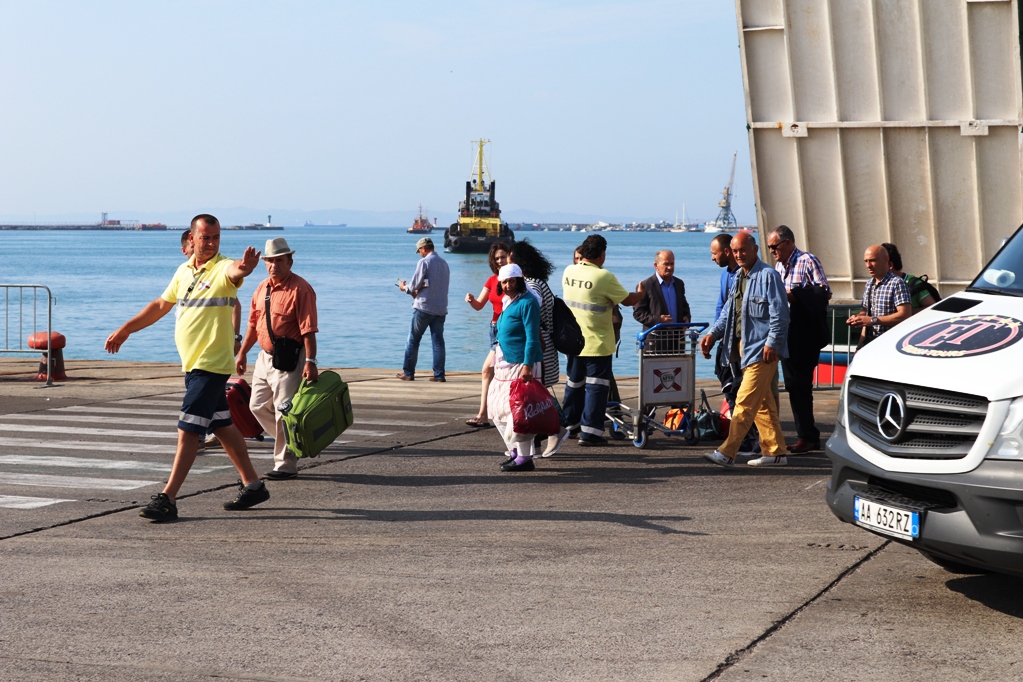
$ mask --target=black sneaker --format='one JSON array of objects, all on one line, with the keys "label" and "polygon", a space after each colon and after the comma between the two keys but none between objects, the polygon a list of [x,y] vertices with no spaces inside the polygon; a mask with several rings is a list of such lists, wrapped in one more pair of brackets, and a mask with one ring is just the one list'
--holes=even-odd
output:
[{"label": "black sneaker", "polygon": [[223,508],[226,510],[244,510],[266,501],[270,498],[270,494],[265,484],[261,483],[260,487],[256,489],[249,489],[243,484],[239,482],[239,492],[235,498],[228,502],[224,503]]},{"label": "black sneaker", "polygon": [[177,519],[178,514],[175,502],[171,500],[165,493],[160,493],[151,497],[152,501],[140,511],[140,516],[158,522]]},{"label": "black sneaker", "polygon": [[591,435],[586,438],[579,437],[578,441],[578,445],[585,447],[605,446],[608,442],[605,437]]}]

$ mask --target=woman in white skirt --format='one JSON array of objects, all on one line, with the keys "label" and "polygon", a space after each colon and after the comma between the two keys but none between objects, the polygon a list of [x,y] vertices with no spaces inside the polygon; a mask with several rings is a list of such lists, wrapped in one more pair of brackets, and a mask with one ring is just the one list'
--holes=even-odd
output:
[{"label": "woman in white skirt", "polygon": [[[558,384],[560,375],[559,356],[553,342],[554,295],[547,282],[555,270],[554,266],[547,257],[526,239],[516,242],[511,248],[510,261],[521,268],[526,284],[539,299],[541,320],[540,325],[541,344],[543,351],[543,362],[542,383],[552,394],[557,401],[556,392],[551,388]],[[568,429],[562,428],[559,434],[552,435],[545,439],[541,435],[535,438],[536,447],[542,449],[542,457],[549,457],[556,453],[568,437]]]},{"label": "woman in white skirt", "polygon": [[540,340],[540,306],[536,298],[528,289],[519,265],[509,264],[500,268],[498,280],[505,298],[502,312],[497,325],[497,345],[494,369],[494,378],[490,385],[487,403],[490,418],[505,441],[507,458],[501,463],[501,470],[511,472],[534,470],[534,434],[519,434],[514,432],[510,406],[510,387],[515,379],[531,380],[542,375],[541,365],[543,357]]}]

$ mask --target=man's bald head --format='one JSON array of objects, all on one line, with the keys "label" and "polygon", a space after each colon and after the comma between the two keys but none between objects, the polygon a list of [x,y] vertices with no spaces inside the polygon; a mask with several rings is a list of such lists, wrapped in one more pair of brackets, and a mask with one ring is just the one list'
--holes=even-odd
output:
[{"label": "man's bald head", "polygon": [[736,260],[741,267],[748,272],[755,264],[757,260],[757,244],[755,239],[751,233],[747,232],[741,232],[733,237],[730,244],[731,249]]},{"label": "man's bald head", "polygon": [[675,267],[675,257],[672,251],[668,250],[661,250],[655,256],[655,263],[654,261],[655,270],[662,279],[671,279],[674,273]]},{"label": "man's bald head", "polygon": [[869,274],[879,283],[886,276],[889,271],[889,256],[887,250],[881,245],[872,245],[865,250],[864,257],[864,263]]}]

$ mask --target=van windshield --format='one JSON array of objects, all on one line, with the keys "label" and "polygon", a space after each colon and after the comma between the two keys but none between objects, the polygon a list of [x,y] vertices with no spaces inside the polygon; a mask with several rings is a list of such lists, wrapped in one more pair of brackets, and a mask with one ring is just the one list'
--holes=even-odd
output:
[{"label": "van windshield", "polygon": [[1023,297],[1023,237],[1018,230],[996,256],[972,283],[967,291],[978,291]]}]

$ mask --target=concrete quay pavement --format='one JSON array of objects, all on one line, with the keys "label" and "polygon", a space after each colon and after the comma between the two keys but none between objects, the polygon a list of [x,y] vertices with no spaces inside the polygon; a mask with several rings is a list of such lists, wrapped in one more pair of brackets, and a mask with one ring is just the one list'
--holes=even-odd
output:
[{"label": "concrete quay pavement", "polygon": [[[793,457],[789,468],[722,470],[699,456],[710,447],[654,435],[645,451],[623,441],[588,450],[571,443],[531,473],[501,473],[499,436],[463,424],[477,410],[478,376],[455,373],[446,384],[397,382],[392,371],[339,369],[352,389],[356,425],[292,481],[270,482],[272,500],[247,512],[225,512],[237,476],[221,452],[200,456],[179,501],[180,521],[151,525],[136,513],[162,486],[173,452],[175,402],[184,390],[175,365],[84,361],[67,363],[73,380],[46,390],[24,380],[34,362],[4,359],[0,381],[0,680],[902,680],[1021,679],[1018,646],[1023,604],[1018,581],[1000,576],[948,574],[910,549],[835,520],[822,500],[830,466],[823,454]],[[837,392],[817,393],[820,422],[833,420]],[[258,472],[269,468],[269,443],[250,442]],[[635,395],[635,381],[624,379],[623,395]]]}]

